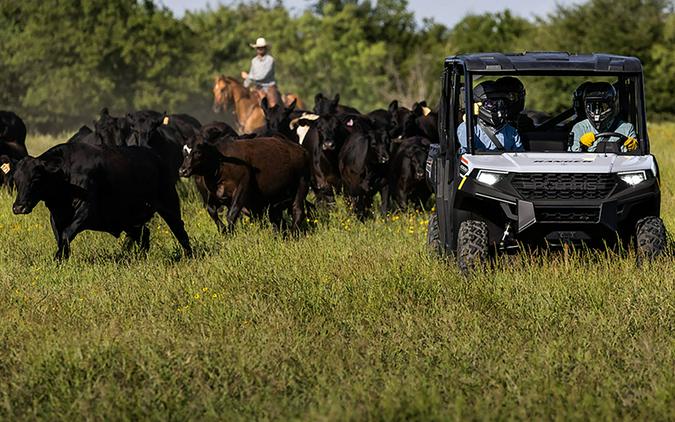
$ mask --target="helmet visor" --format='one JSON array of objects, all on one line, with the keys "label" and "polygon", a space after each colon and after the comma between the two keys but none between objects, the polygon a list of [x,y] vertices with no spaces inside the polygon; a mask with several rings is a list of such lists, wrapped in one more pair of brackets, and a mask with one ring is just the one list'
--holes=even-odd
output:
[{"label": "helmet visor", "polygon": [[613,105],[611,102],[604,100],[587,100],[586,105],[586,111],[593,120],[597,122],[602,121],[611,116],[613,111]]},{"label": "helmet visor", "polygon": [[483,101],[482,102],[482,107],[491,112],[505,111],[504,110],[506,106],[506,105],[503,99],[487,99]]}]

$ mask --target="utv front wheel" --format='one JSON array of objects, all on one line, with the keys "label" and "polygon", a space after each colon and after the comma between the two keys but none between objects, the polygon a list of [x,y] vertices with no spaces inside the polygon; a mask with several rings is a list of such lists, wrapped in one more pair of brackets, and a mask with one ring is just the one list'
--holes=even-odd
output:
[{"label": "utv front wheel", "polygon": [[489,256],[488,237],[488,228],[485,222],[473,220],[468,220],[461,223],[459,230],[457,241],[457,252],[458,266],[463,273],[479,268],[487,262]]},{"label": "utv front wheel", "polygon": [[660,217],[650,216],[639,220],[636,225],[636,245],[639,264],[644,260],[648,260],[660,255],[665,251],[667,243],[667,238],[665,226]]},{"label": "utv front wheel", "polygon": [[436,212],[433,212],[430,216],[428,223],[427,244],[431,251],[436,255],[440,256],[443,252],[438,222],[438,217]]}]

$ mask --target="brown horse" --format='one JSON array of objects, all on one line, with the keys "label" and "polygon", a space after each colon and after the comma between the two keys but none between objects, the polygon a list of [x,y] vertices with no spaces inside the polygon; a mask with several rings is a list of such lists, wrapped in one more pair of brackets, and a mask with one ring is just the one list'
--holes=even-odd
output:
[{"label": "brown horse", "polygon": [[[227,76],[221,75],[216,77],[213,89],[214,100],[213,105],[213,110],[216,114],[221,111],[226,111],[231,104],[234,104],[233,112],[239,133],[251,133],[265,126],[265,119],[264,112],[260,104],[260,98],[254,90],[250,90],[246,88],[237,79]],[[296,107],[300,109],[301,102],[297,96],[293,94],[282,95],[283,102],[287,108],[296,99]]]},{"label": "brown horse", "polygon": [[221,75],[216,77],[213,89],[214,98],[213,107],[213,112],[227,111],[227,109],[232,103],[234,106],[233,112],[239,133],[251,133],[265,126],[265,117],[257,96],[234,78]]}]

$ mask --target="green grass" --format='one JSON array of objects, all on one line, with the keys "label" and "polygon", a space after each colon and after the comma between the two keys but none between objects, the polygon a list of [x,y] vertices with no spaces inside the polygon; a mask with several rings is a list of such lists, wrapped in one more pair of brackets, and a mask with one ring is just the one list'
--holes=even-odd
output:
[{"label": "green grass", "polygon": [[[51,260],[55,248],[45,207],[40,204],[30,216],[12,216],[10,195],[3,192],[0,198],[0,420],[108,419],[203,420],[298,419],[302,420],[601,419],[675,420],[675,266],[671,256],[637,269],[633,256],[597,251],[503,257],[494,271],[463,279],[454,265],[431,258],[424,247],[426,215],[411,214],[360,224],[340,208],[313,233],[299,239],[282,239],[265,225],[245,223],[230,237],[220,236],[191,191],[183,204],[184,218],[198,257],[179,261],[179,247],[159,218],[152,221],[152,247],[147,257],[121,251],[122,240],[89,231],[74,240],[72,260],[59,266]],[[651,126],[652,142],[662,170],[663,216],[670,231],[675,230],[675,123]],[[28,142],[33,153],[46,149],[53,139],[33,138]]]}]

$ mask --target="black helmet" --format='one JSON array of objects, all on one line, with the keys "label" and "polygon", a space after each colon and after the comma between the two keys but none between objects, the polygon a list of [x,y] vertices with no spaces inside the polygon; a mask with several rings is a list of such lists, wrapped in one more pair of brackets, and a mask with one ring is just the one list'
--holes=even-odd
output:
[{"label": "black helmet", "polygon": [[593,82],[587,81],[577,87],[573,94],[573,108],[576,114],[576,118],[580,120],[586,115],[584,103],[584,94],[586,87]]},{"label": "black helmet", "polygon": [[618,97],[615,89],[609,82],[598,82],[594,83],[589,83],[584,89],[584,95],[583,93],[585,112],[587,117],[596,130],[601,132],[608,130],[618,115]]},{"label": "black helmet", "polygon": [[473,91],[474,101],[478,103],[478,117],[486,124],[498,130],[506,124],[508,111],[506,95],[494,81],[485,81],[476,86]]},{"label": "black helmet", "polygon": [[521,81],[517,78],[509,76],[499,78],[496,82],[499,88],[503,92],[507,99],[508,115],[509,120],[516,121],[521,112],[524,110],[526,93],[525,88]]}]

